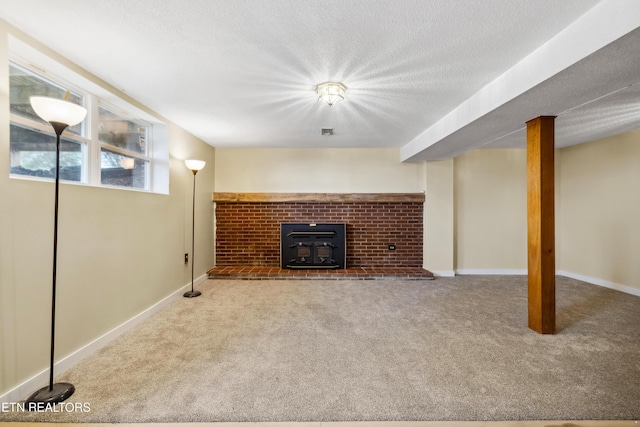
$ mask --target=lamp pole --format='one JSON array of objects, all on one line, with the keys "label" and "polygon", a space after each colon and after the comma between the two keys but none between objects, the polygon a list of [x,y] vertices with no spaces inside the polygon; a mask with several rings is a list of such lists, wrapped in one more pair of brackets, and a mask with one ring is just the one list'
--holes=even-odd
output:
[{"label": "lamp pole", "polygon": [[200,296],[202,292],[194,290],[194,280],[195,254],[194,256],[195,248],[195,199],[196,179],[196,175],[199,170],[203,169],[206,164],[206,162],[198,160],[185,160],[186,166],[192,171],[193,175],[192,209],[192,240],[191,263],[191,291],[185,292],[183,296],[188,298],[192,298]]},{"label": "lamp pole", "polygon": [[75,388],[72,384],[63,382],[54,384],[55,329],[56,309],[57,255],[59,197],[59,184],[60,146],[61,134],[68,126],[77,124],[83,120],[86,115],[86,109],[78,105],[66,101],[42,97],[31,97],[31,103],[36,113],[51,124],[56,134],[55,186],[54,207],[53,254],[52,283],[51,328],[49,385],[38,390],[28,398],[26,402],[41,403],[59,403],[69,398],[74,393]]}]

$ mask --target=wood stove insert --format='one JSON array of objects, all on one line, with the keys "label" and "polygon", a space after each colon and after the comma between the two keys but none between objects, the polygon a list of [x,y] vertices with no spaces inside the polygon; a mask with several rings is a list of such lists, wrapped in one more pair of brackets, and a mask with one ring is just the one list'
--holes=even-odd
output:
[{"label": "wood stove insert", "polygon": [[281,268],[286,269],[344,269],[346,264],[346,235],[345,224],[315,224],[281,223]]}]

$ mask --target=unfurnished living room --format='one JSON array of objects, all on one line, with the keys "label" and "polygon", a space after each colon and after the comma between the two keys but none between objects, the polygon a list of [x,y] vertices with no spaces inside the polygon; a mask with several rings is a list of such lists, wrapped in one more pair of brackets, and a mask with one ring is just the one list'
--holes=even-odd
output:
[{"label": "unfurnished living room", "polygon": [[636,0],[55,0],[1,0],[0,11],[0,225],[0,424],[51,423],[206,423],[212,426],[352,427],[637,426],[640,413],[640,9]]}]

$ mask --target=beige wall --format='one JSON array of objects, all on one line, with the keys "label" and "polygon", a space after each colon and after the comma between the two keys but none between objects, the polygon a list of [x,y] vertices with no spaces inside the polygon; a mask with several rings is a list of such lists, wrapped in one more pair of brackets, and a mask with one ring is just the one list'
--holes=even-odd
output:
[{"label": "beige wall", "polygon": [[426,162],[426,199],[424,215],[424,267],[437,275],[450,276],[454,274],[454,194],[453,190],[454,180],[454,159]]},{"label": "beige wall", "polygon": [[557,230],[557,238],[561,243],[557,267],[563,271],[633,288],[640,290],[640,129],[632,132],[559,150],[560,156],[559,178],[560,182],[560,213]]},{"label": "beige wall", "polygon": [[[65,184],[60,186],[60,207],[56,360],[66,356],[136,315],[191,281],[191,269],[183,264],[184,252],[191,252],[191,207],[192,173],[184,167],[183,158],[194,157],[208,161],[208,167],[198,174],[198,197],[196,277],[203,274],[213,265],[212,208],[210,197],[213,186],[215,156],[212,148],[174,125],[168,124],[170,160],[170,195],[166,195]],[[9,178],[8,42],[8,31],[33,44],[37,44],[0,20],[0,64],[0,72],[0,396],[48,366],[49,356],[53,196],[53,183]],[[137,102],[137,107],[154,114]],[[82,69],[74,70],[87,76]]]},{"label": "beige wall", "polygon": [[[640,225],[637,219],[640,214],[640,129],[605,139],[556,150],[556,267],[560,273],[634,293],[640,286]],[[526,173],[526,149],[482,149],[469,152],[454,158],[455,270],[459,272],[527,271]]]},{"label": "beige wall", "polygon": [[457,156],[454,160],[455,239],[454,243],[455,259],[455,267],[457,271],[474,270],[527,270],[526,165],[526,149],[479,149]]},{"label": "beige wall", "polygon": [[215,190],[221,192],[285,192],[374,193],[396,192],[400,193],[425,192],[424,163],[400,163],[399,149],[286,149],[282,148],[260,149],[256,148],[232,149],[216,149],[216,161]]}]

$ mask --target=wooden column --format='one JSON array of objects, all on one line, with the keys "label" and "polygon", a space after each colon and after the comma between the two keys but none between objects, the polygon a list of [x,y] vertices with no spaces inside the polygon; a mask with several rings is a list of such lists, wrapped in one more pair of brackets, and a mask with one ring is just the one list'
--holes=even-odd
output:
[{"label": "wooden column", "polygon": [[555,334],[555,252],[554,185],[554,117],[546,116],[541,116],[527,122],[527,154],[528,200],[527,206],[528,216],[528,327],[541,334]]}]

